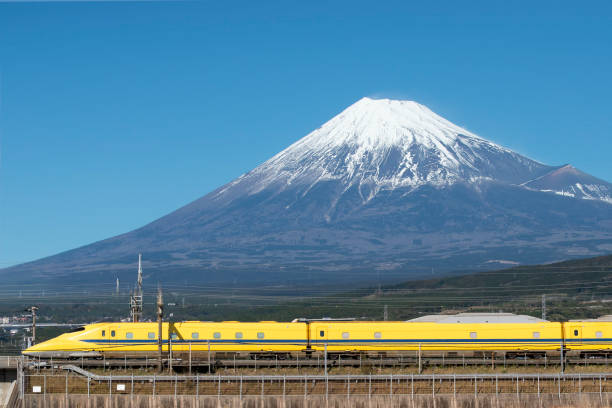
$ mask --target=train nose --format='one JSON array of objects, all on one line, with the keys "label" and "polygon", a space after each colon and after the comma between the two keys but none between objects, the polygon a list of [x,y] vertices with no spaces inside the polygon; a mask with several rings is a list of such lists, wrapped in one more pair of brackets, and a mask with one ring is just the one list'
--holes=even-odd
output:
[{"label": "train nose", "polygon": [[40,358],[62,358],[99,356],[99,353],[91,350],[81,342],[69,340],[63,340],[59,341],[56,339],[49,340],[32,346],[21,352],[24,356]]},{"label": "train nose", "polygon": [[22,354],[26,356],[33,357],[43,357],[51,351],[50,346],[49,348],[48,342],[42,342],[42,343],[34,345],[22,351]]},{"label": "train nose", "polygon": [[64,357],[65,353],[65,349],[71,350],[74,346],[68,342],[65,341],[60,344],[64,347],[59,347],[58,341],[54,339],[48,340],[32,346],[21,352],[24,356],[45,358],[58,357]]}]

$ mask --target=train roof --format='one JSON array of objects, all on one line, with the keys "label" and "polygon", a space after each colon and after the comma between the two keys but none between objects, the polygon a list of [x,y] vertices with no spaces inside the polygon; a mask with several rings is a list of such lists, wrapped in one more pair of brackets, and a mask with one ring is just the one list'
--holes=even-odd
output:
[{"label": "train roof", "polygon": [[518,315],[510,313],[457,313],[459,314],[447,315],[442,314],[423,316],[413,319],[407,321],[411,322],[450,323],[538,323],[547,322],[549,321],[526,315]]},{"label": "train roof", "polygon": [[568,321],[572,322],[612,322],[612,315],[603,315],[601,316],[596,318],[588,319],[574,319]]}]

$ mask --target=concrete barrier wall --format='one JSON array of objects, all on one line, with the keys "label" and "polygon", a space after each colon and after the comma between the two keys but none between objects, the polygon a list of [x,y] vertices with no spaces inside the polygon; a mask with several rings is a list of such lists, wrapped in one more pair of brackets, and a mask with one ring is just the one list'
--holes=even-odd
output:
[{"label": "concrete barrier wall", "polygon": [[12,383],[4,383],[0,384],[1,386],[2,392],[0,392],[0,408],[16,408],[21,405],[19,399],[19,392],[17,382],[13,381]]},{"label": "concrete barrier wall", "polygon": [[418,395],[413,398],[409,395],[387,396],[353,396],[349,398],[335,395],[326,401],[325,396],[289,397],[276,396],[264,397],[245,397],[241,399],[237,396],[228,397],[192,396],[152,396],[136,395],[132,396],[120,395],[111,396],[103,395],[68,395],[50,394],[48,395],[26,395],[25,406],[33,408],[316,408],[321,407],[332,408],[388,408],[392,407],[403,408],[521,408],[525,407],[544,408],[576,407],[581,408],[600,408],[612,406],[612,396],[608,394],[563,394],[559,397],[555,394],[542,394],[539,398],[536,394],[506,395],[478,395],[459,395],[455,398],[451,395],[432,396]]}]

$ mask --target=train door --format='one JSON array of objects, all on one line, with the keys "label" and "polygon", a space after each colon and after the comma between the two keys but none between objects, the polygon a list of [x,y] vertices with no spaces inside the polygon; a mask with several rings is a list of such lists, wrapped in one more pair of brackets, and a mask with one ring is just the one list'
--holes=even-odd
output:
[{"label": "train door", "polygon": [[106,338],[109,349],[116,346],[119,345],[119,339],[120,341],[118,326],[114,325],[110,325],[106,327]]},{"label": "train door", "polygon": [[582,327],[580,326],[570,326],[569,340],[572,342],[577,343],[582,343]]}]

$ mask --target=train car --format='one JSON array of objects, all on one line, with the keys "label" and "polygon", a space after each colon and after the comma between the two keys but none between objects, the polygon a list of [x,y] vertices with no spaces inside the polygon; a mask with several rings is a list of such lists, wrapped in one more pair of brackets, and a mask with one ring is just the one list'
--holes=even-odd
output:
[{"label": "train car", "polygon": [[582,357],[603,357],[612,353],[612,322],[605,317],[599,319],[575,321],[571,321],[563,323],[565,348],[568,355],[579,355]]},{"label": "train car", "polygon": [[[177,323],[162,323],[162,347],[164,352],[168,352],[171,343],[172,351],[178,352],[190,350],[194,352],[276,353],[285,353],[298,352],[307,347],[307,323],[254,322],[250,323],[232,322],[201,322],[189,321]],[[50,340],[35,345],[25,350],[24,355],[39,357],[73,357],[129,354],[134,355],[146,355],[156,353],[158,349],[158,323],[98,323],[84,326]]]},{"label": "train car", "polygon": [[[162,351],[202,353],[222,358],[230,355],[283,357],[298,353],[321,354],[326,350],[332,356],[346,354],[384,355],[420,351],[425,355],[446,352],[451,355],[479,356],[502,352],[506,357],[538,357],[558,355],[562,347],[570,355],[600,357],[612,354],[612,319],[607,318],[560,323],[547,321],[531,317],[506,314],[468,314],[427,316],[407,322],[370,321],[298,320],[291,322],[209,322],[191,321],[176,323],[162,323]],[[134,356],[158,355],[158,323],[97,323],[84,326],[29,348],[22,354],[43,358],[129,355]]]},{"label": "train car", "polygon": [[278,322],[272,321],[250,322],[227,321],[217,323],[187,322],[173,324],[171,329],[172,343],[173,350],[186,351],[191,346],[192,350],[207,351],[209,345],[212,352],[218,353],[222,352],[229,353],[237,352],[246,353],[273,353],[284,354],[303,351],[308,345],[308,335],[307,324],[303,322]]},{"label": "train car", "polygon": [[508,357],[519,356],[542,356],[546,353],[560,350],[562,342],[562,324],[557,322],[511,323],[452,323],[430,322],[314,322],[310,324],[310,343],[313,350],[322,351],[326,346],[328,353],[346,353],[388,354],[392,352],[419,351],[447,351],[465,355],[495,352],[504,352]]}]

